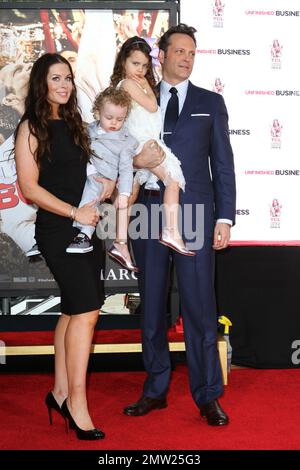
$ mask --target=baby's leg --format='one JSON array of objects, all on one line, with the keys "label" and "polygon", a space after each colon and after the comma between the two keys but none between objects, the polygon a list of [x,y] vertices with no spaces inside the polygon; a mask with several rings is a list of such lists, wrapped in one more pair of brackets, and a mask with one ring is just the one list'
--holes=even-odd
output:
[{"label": "baby's leg", "polygon": [[[91,225],[83,225],[78,222],[74,221],[73,226],[77,227],[80,231],[66,249],[67,253],[73,253],[81,254],[89,252],[93,250],[93,246],[91,240],[93,234],[95,230],[95,227]],[[79,206],[80,207],[94,200],[98,201],[103,189],[102,183],[98,183],[94,178],[96,176],[103,176],[99,174],[92,174],[88,176],[85,184],[83,194]],[[94,206],[97,207],[97,201]]]},{"label": "baby's leg", "polygon": [[[97,182],[94,177],[97,176],[101,177],[103,175],[97,174],[92,174],[87,177],[79,207],[81,207],[89,202],[93,200],[98,200],[102,192],[103,188],[102,183]],[[73,225],[78,228],[84,233],[91,239],[93,234],[95,230],[95,227],[91,225],[83,225],[78,222],[74,221]],[[95,207],[99,204],[95,203]]]}]

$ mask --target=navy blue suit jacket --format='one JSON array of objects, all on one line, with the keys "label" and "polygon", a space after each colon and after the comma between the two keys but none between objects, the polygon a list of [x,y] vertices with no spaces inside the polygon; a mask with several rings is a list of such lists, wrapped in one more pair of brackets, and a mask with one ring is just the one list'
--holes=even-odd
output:
[{"label": "navy blue suit jacket", "polygon": [[222,95],[197,87],[189,82],[186,99],[173,133],[171,149],[181,162],[183,171],[186,181],[185,193],[181,192],[181,204],[204,204],[205,216],[205,235],[212,236],[215,220],[222,218],[229,219],[235,222],[235,204],[236,194],[233,155],[229,137],[227,110]]}]

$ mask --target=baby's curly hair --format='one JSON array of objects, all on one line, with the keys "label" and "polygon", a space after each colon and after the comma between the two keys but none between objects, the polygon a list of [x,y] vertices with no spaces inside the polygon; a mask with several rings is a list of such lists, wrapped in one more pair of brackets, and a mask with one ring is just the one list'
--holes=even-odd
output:
[{"label": "baby's curly hair", "polygon": [[95,118],[95,119],[99,119],[99,114],[105,102],[109,102],[115,105],[127,108],[127,112],[126,117],[129,113],[131,108],[131,98],[129,94],[125,90],[121,88],[117,88],[110,86],[101,92],[97,95],[93,104],[92,112]]}]

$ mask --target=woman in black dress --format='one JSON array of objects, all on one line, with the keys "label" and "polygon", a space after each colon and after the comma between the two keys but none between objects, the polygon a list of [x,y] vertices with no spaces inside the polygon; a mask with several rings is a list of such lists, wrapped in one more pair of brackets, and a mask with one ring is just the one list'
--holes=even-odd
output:
[{"label": "woman in black dress", "polygon": [[[94,200],[78,209],[86,177],[86,166],[90,153],[89,140],[77,108],[76,91],[71,66],[64,58],[57,54],[45,54],[34,63],[30,76],[28,94],[25,104],[25,112],[16,130],[15,137],[15,151],[18,179],[23,195],[39,207],[36,223],[36,239],[40,250],[61,290],[61,314],[55,332],[55,382],[53,390],[45,397],[50,420],[52,424],[52,409],[56,410],[68,421],[71,428],[75,429],[78,438],[90,440],[103,438],[105,434],[94,426],[88,410],[86,395],[86,374],[94,328],[104,299],[103,284],[100,275],[104,262],[104,253],[101,241],[95,236],[93,240],[93,251],[79,256],[67,254],[65,250],[72,238],[77,234],[78,230],[72,226],[73,219],[83,224],[97,225],[99,217]],[[104,188],[104,196],[108,196],[113,188],[108,183]]]}]

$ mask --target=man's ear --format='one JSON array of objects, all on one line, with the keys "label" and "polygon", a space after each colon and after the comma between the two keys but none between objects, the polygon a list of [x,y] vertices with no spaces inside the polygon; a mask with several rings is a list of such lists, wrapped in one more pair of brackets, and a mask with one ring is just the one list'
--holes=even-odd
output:
[{"label": "man's ear", "polygon": [[165,63],[164,62],[165,57],[165,53],[164,51],[160,49],[159,51],[158,58],[161,64]]}]

